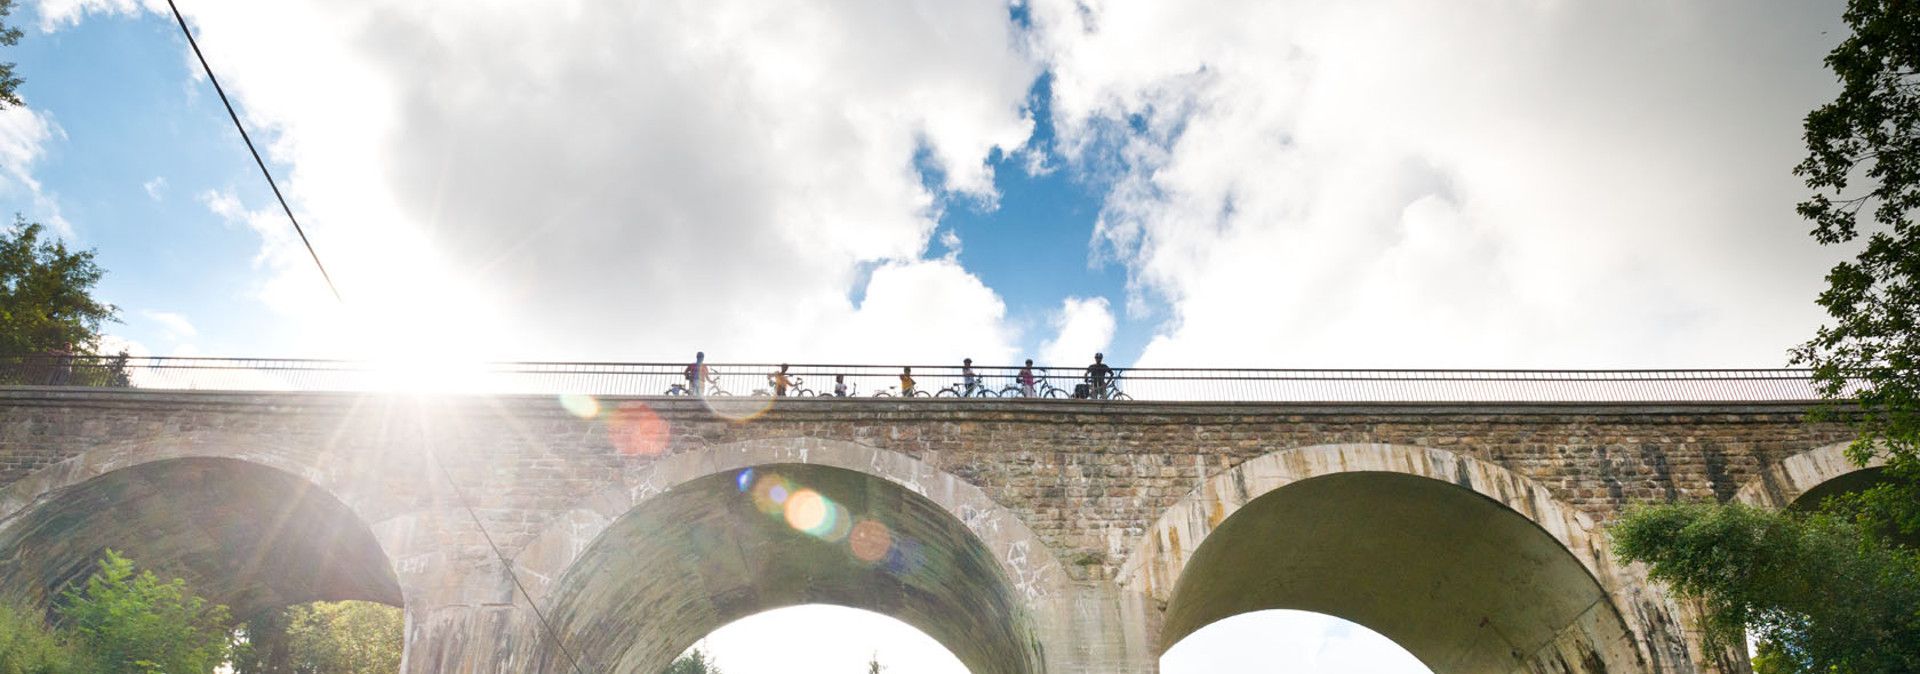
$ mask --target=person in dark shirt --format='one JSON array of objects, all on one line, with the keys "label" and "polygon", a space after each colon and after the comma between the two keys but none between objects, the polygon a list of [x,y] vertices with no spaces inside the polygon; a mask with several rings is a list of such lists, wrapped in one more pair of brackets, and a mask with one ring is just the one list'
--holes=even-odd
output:
[{"label": "person in dark shirt", "polygon": [[708,376],[708,369],[704,362],[704,352],[697,352],[695,361],[687,366],[683,372],[683,377],[686,381],[686,389],[691,395],[698,396],[704,395],[705,384]]},{"label": "person in dark shirt", "polygon": [[1085,369],[1085,379],[1089,387],[1089,396],[1094,399],[1106,399],[1110,393],[1108,389],[1111,379],[1113,369],[1103,363],[1103,353],[1096,353],[1092,364]]}]

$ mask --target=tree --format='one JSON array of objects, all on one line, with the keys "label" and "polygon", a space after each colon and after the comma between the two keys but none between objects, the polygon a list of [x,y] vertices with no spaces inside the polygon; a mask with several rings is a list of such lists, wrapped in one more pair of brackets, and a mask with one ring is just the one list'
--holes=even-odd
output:
[{"label": "tree", "polygon": [[96,349],[103,324],[117,319],[117,309],[92,297],[92,290],[105,273],[95,262],[93,250],[73,251],[58,240],[42,240],[44,227],[16,215],[16,224],[0,233],[0,355],[40,354],[64,351],[70,347],[90,354]]},{"label": "tree", "polygon": [[715,665],[709,656],[696,647],[674,660],[666,669],[663,674],[721,674],[721,670]]},{"label": "tree", "polygon": [[1822,513],[1774,512],[1742,505],[1686,504],[1632,508],[1611,528],[1620,557],[1648,563],[1651,577],[1707,604],[1706,639],[1710,649],[1737,647],[1749,631],[1761,638],[1766,667],[1775,672],[1873,672],[1920,671],[1920,579],[1920,554],[1886,544],[1845,517]]},{"label": "tree", "polygon": [[[1843,16],[1853,32],[1825,58],[1843,86],[1837,98],[1808,114],[1803,131],[1809,155],[1795,170],[1815,193],[1797,209],[1815,225],[1812,234],[1821,245],[1867,240],[1855,259],[1838,264],[1827,274],[1828,287],[1817,299],[1832,321],[1792,354],[1795,363],[1812,367],[1823,397],[1844,402],[1860,433],[1848,455],[1859,464],[1876,457],[1887,459],[1889,482],[1836,504],[1883,532],[1920,533],[1920,403],[1920,233],[1913,218],[1920,205],[1920,4],[1907,0],[1850,0]],[[1866,185],[1863,191],[1853,192],[1856,181]]]},{"label": "tree", "polygon": [[869,659],[867,674],[882,674],[885,668],[878,660],[876,651]]},{"label": "tree", "polygon": [[401,610],[395,607],[363,601],[320,602],[294,607],[290,612],[290,645],[303,674],[389,674],[399,671],[404,645],[404,618]]},{"label": "tree", "polygon": [[67,640],[59,636],[37,616],[20,612],[0,604],[0,674],[80,674],[87,671],[78,650]]},{"label": "tree", "polygon": [[233,646],[228,610],[191,594],[181,578],[163,582],[148,569],[135,573],[133,562],[109,549],[98,563],[98,570],[80,587],[69,588],[62,596],[63,603],[57,610],[63,627],[96,664],[99,672],[135,674],[209,674],[228,660]]},{"label": "tree", "polygon": [[[15,75],[13,62],[0,63],[0,110],[9,105],[20,106],[22,101],[17,97],[16,89],[23,81]],[[14,5],[14,0],[0,0],[0,45],[11,46],[16,45],[23,33],[18,29],[6,24],[4,20],[10,15]]]}]

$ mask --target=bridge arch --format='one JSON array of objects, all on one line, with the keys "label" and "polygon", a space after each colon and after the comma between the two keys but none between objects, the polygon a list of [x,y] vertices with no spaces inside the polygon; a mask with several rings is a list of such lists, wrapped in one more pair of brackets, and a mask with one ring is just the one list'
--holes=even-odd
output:
[{"label": "bridge arch", "polygon": [[[1052,613],[1042,608],[1067,592],[1065,569],[1025,524],[975,486],[908,455],[854,443],[810,438],[748,440],[682,452],[628,468],[620,484],[583,501],[514,556],[514,567],[572,655],[613,672],[654,672],[707,632],[757,612],[804,603],[836,604],[891,615],[929,634],[979,674],[1045,671],[1042,637]],[[776,505],[768,511],[766,480],[778,480],[784,497],[806,489],[842,506],[840,530],[804,530]],[[877,554],[868,521],[879,522],[885,549]],[[556,648],[541,655],[549,666],[561,666]]]},{"label": "bridge arch", "polygon": [[1263,455],[1212,477],[1165,512],[1121,565],[1120,581],[1164,609],[1153,648],[1160,653],[1199,628],[1236,614],[1271,608],[1307,609],[1357,622],[1396,641],[1437,672],[1530,671],[1598,672],[1640,671],[1649,657],[1638,633],[1685,653],[1671,600],[1638,582],[1638,574],[1614,563],[1604,535],[1587,516],[1555,499],[1547,489],[1501,466],[1443,450],[1387,444],[1330,444],[1288,449]]},{"label": "bridge arch", "polygon": [[245,620],[266,610],[319,600],[363,600],[402,606],[405,599],[391,559],[361,515],[322,480],[312,479],[326,473],[275,454],[244,458],[169,448],[110,447],[94,450],[42,470],[0,490],[0,595],[45,608],[64,587],[89,575],[105,549],[114,548],[144,568],[185,578],[197,594],[229,607],[236,620]]},{"label": "bridge arch", "polygon": [[1761,507],[1781,509],[1795,506],[1806,496],[1813,492],[1847,487],[1850,480],[1871,480],[1885,465],[1884,459],[1876,456],[1865,466],[1857,465],[1845,455],[1851,441],[1826,445],[1795,454],[1768,466],[1756,477],[1750,480],[1736,492],[1734,499],[1739,502]]}]

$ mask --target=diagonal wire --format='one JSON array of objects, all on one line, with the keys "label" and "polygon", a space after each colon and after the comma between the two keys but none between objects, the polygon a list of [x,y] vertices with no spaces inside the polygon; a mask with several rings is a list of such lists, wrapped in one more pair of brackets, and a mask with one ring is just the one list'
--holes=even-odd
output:
[{"label": "diagonal wire", "polygon": [[327,286],[338,302],[345,302],[321,260],[283,195],[274,178],[261,156],[212,70],[174,0],[167,0],[173,15],[221,100],[231,119],[287,217],[315,263]]},{"label": "diagonal wire", "polygon": [[[306,248],[336,301],[344,303],[344,299],[287,202],[281,190],[250,137],[205,57],[174,0],[168,0],[168,4],[183,34],[186,38],[252,156],[272,190],[279,204]],[[435,456],[430,458],[439,469],[455,496],[470,517],[522,596],[526,598],[549,637],[560,649],[576,673],[582,672],[579,662],[554,629],[513,569],[511,563],[492,537],[446,466]]]},{"label": "diagonal wire", "polygon": [[429,459],[438,468],[459,502],[478,529],[514,585],[526,600],[553,643],[561,651],[576,674],[584,674],[579,661],[554,629],[547,617],[513,570],[513,565],[492,537],[446,466],[438,457],[437,452],[429,451]]}]

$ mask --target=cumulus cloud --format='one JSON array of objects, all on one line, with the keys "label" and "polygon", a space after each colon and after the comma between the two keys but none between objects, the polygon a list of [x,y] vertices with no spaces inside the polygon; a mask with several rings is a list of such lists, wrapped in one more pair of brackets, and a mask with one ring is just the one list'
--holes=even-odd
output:
[{"label": "cumulus cloud", "polygon": [[168,11],[164,0],[41,0],[38,4],[38,13],[40,17],[40,30],[49,32],[64,26],[75,24],[88,14],[117,15],[129,14],[144,10],[158,12]]},{"label": "cumulus cloud", "polygon": [[[332,325],[356,325],[394,339],[463,343],[487,356],[637,358],[705,349],[721,358],[814,358],[863,348],[935,357],[958,334],[972,335],[971,353],[1007,352],[1014,335],[997,295],[952,261],[925,260],[941,192],[992,198],[990,152],[1023,146],[1033,127],[1023,105],[1037,70],[998,1],[774,4],[755,2],[521,3],[209,0],[185,6],[211,61],[274,159],[290,167],[283,184],[347,302],[339,308],[324,291],[261,293],[288,320],[311,321],[316,350],[344,343]],[[286,223],[271,223],[272,204],[227,205],[262,236],[267,286],[322,288]],[[90,11],[134,11],[137,3],[120,0],[56,0],[42,14],[54,26]],[[916,291],[952,305],[891,300]],[[938,184],[923,184],[915,158],[936,170]]]},{"label": "cumulus cloud", "polygon": [[1777,365],[1819,320],[1811,301],[1831,253],[1816,249],[1791,209],[1801,191],[1789,170],[1798,158],[1798,118],[1832,91],[1819,65],[1839,12],[1832,2],[1577,3],[1485,0],[1463,3],[1228,2],[1199,12],[1179,3],[1035,0],[1036,42],[1054,67],[1053,106],[1062,150],[1088,170],[1116,167],[1095,238],[1100,253],[1131,272],[1130,308],[1164,306],[1171,317],[1149,344],[1141,364],[1476,366]]},{"label": "cumulus cloud", "polygon": [[1055,335],[1040,347],[1039,364],[1050,366],[1078,365],[1090,362],[1093,354],[1105,350],[1114,335],[1116,323],[1107,299],[1102,297],[1086,298],[1068,297],[1059,309],[1050,318]]},{"label": "cumulus cloud", "polygon": [[32,204],[30,217],[37,220],[62,237],[72,238],[74,233],[70,223],[61,215],[57,202],[34,175],[35,166],[45,154],[47,142],[62,136],[60,128],[45,114],[26,106],[11,106],[0,111],[0,195],[22,199]]}]

